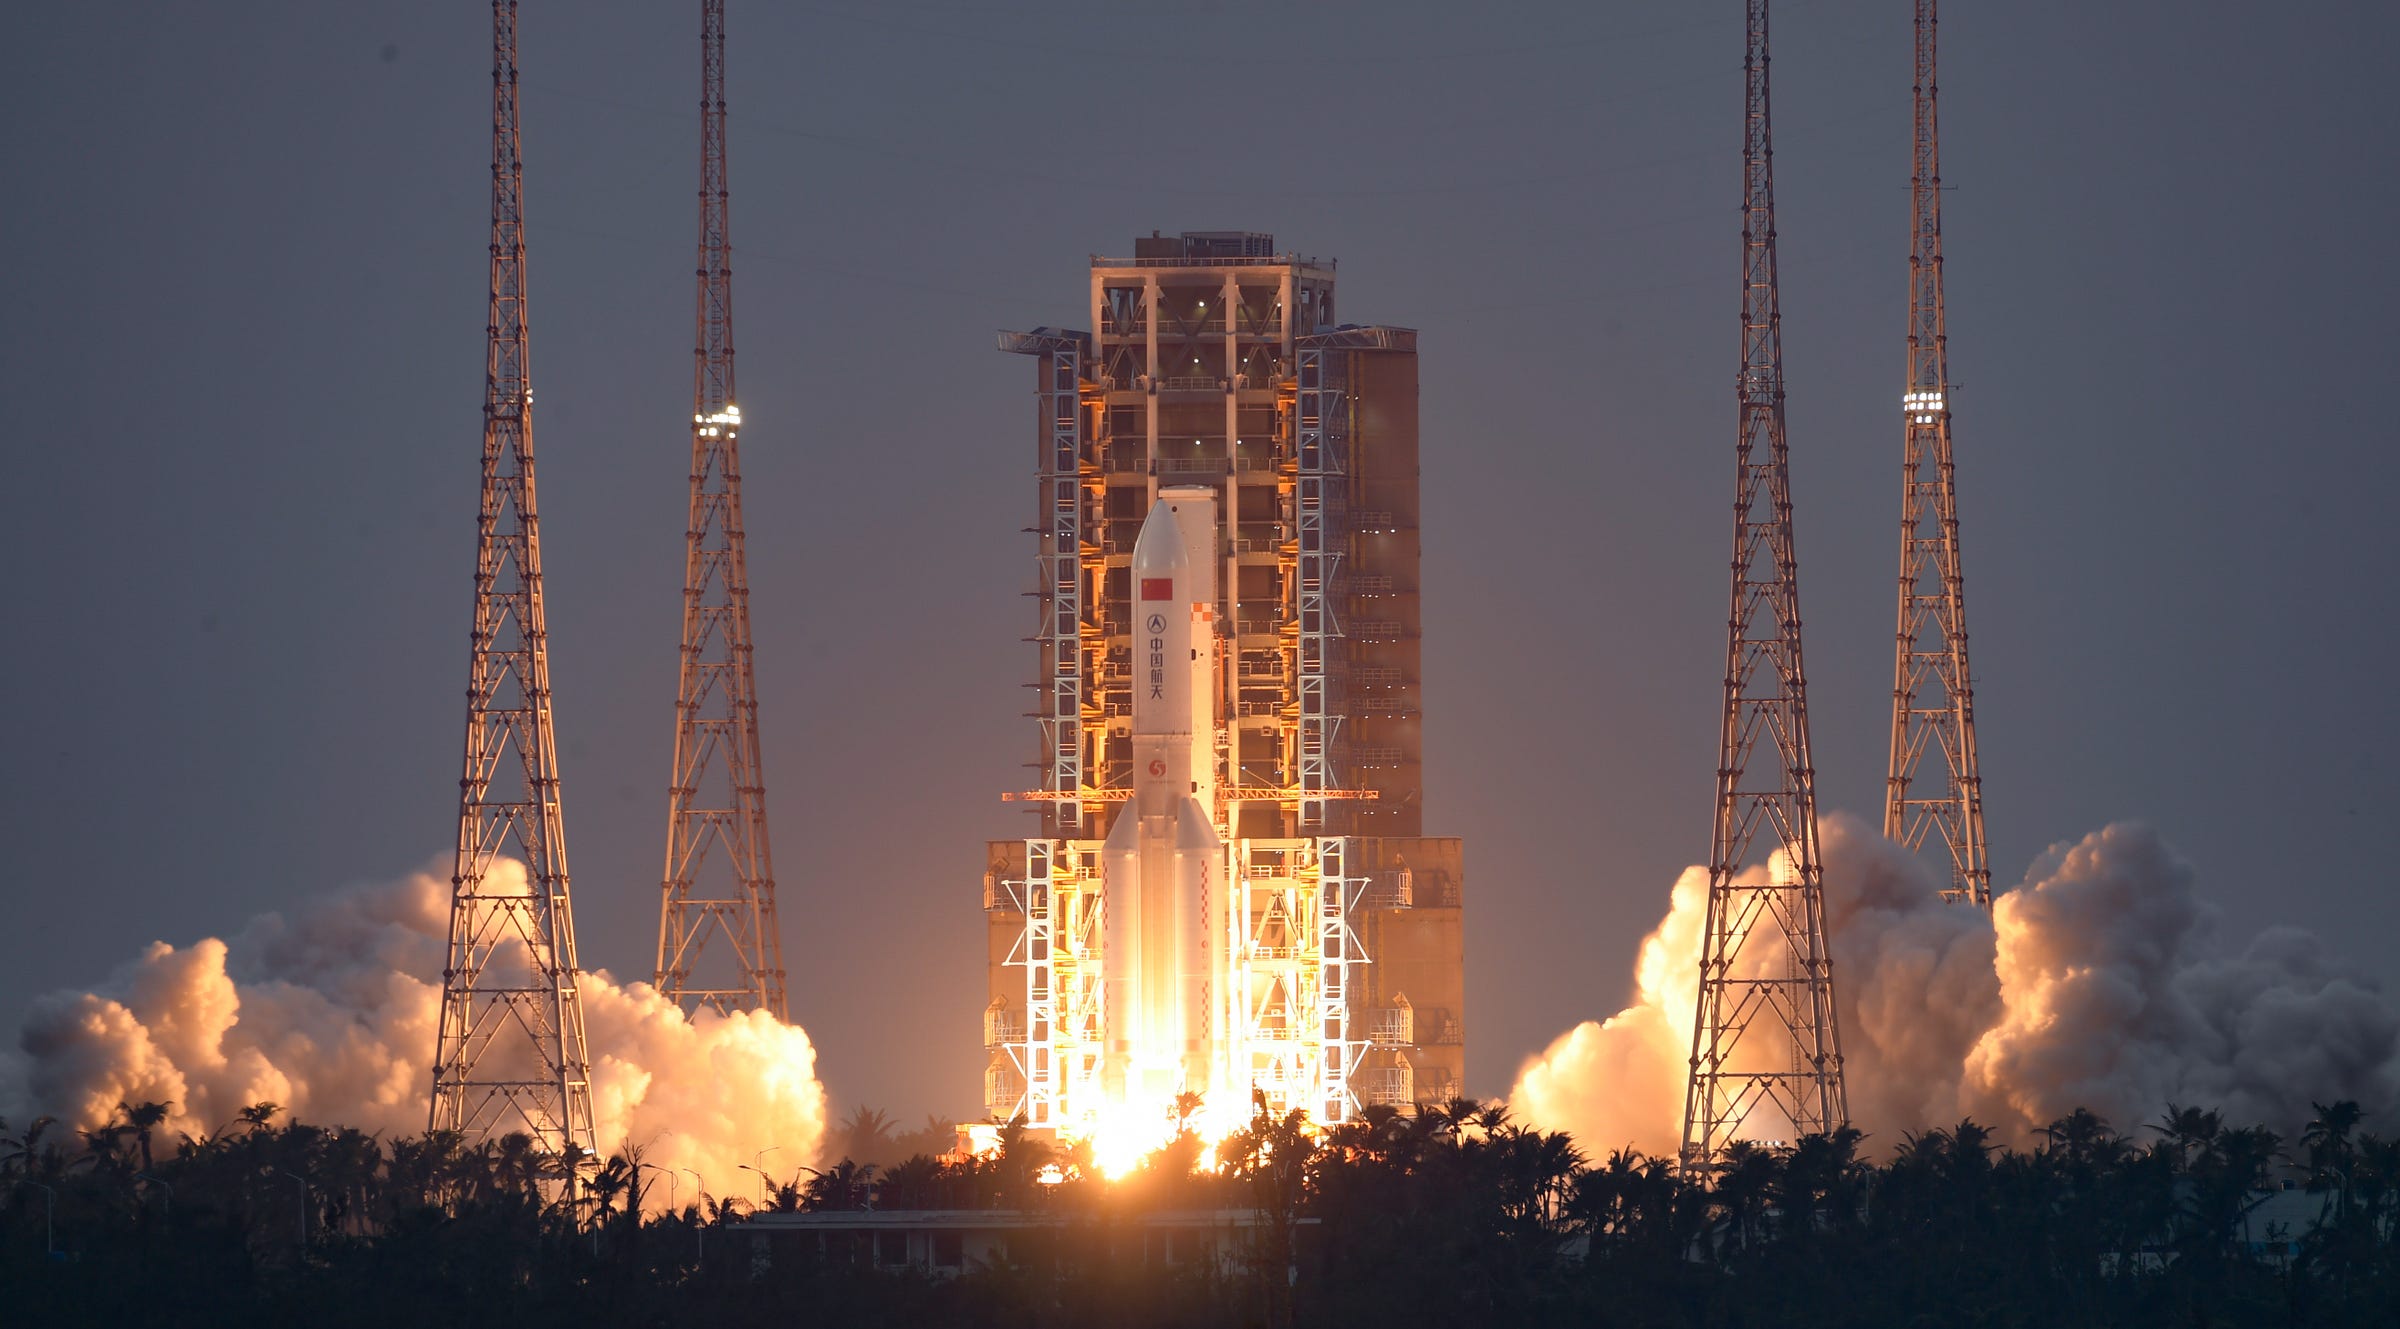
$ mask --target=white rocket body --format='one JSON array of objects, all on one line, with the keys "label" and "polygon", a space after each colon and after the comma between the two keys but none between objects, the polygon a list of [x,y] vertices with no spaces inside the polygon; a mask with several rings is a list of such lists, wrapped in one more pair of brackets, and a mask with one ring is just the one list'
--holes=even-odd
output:
[{"label": "white rocket body", "polygon": [[1104,847],[1103,979],[1107,1042],[1102,1068],[1103,1091],[1118,1102],[1165,1109],[1179,1092],[1210,1093],[1224,1031],[1212,1028],[1221,931],[1215,924],[1226,908],[1222,842],[1216,827],[1215,723],[1217,706],[1216,501],[1210,489],[1162,489],[1137,538],[1131,562],[1132,624],[1131,799],[1120,812]]}]

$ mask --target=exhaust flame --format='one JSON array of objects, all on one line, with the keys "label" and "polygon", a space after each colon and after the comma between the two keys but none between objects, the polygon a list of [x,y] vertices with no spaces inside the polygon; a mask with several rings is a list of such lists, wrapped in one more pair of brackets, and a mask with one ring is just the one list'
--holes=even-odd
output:
[{"label": "exhaust flame", "polygon": [[[1853,1122],[1886,1149],[1905,1133],[1972,1115],[2020,1144],[2036,1129],[2082,1105],[2129,1129],[2173,1101],[2217,1106],[2234,1118],[2293,1128],[2309,1116],[2311,1097],[2391,1102],[2400,1092],[2400,1008],[2329,955],[2313,934],[2272,927],[2231,958],[2214,946],[2215,909],[2195,894],[2193,873],[2148,826],[2120,822],[2042,855],[2018,889],[1997,898],[1993,914],[1942,902],[1924,866],[1851,817],[1834,815],[1822,823],[1827,912]],[[1691,868],[1675,883],[1667,916],[1641,947],[1634,1003],[1605,1021],[1580,1023],[1523,1068],[1510,1098],[1518,1114],[1545,1129],[1570,1131],[1592,1151],[1627,1145],[1671,1156],[1678,1146],[1707,892],[1706,870]]]},{"label": "exhaust flame", "polygon": [[[167,1135],[214,1133],[252,1102],[279,1102],[301,1121],[349,1126],[391,1137],[424,1131],[451,891],[445,880],[421,873],[394,884],[339,891],[290,915],[262,914],[229,940],[207,938],[181,949],[158,941],[90,990],[57,992],[38,1000],[22,1021],[15,1053],[0,1053],[0,1114],[18,1121],[45,1112],[79,1128],[100,1125],[124,1102],[169,1102]],[[794,1161],[814,1157],[825,1134],[825,1102],[807,1033],[761,1012],[689,1017],[645,982],[620,985],[604,971],[586,971],[579,984],[587,1022],[597,1139],[604,1153],[633,1143],[650,1165],[698,1171],[712,1194],[737,1195],[748,1189],[735,1165],[772,1146]],[[524,880],[523,865],[503,860],[487,880],[497,891]],[[663,1210],[669,1191],[659,1186],[649,1202]]]}]

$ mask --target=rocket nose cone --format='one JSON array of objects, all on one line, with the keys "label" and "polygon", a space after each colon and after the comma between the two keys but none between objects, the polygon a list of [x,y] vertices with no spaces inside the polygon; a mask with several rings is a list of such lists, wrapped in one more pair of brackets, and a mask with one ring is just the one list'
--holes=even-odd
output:
[{"label": "rocket nose cone", "polygon": [[1104,850],[1109,853],[1130,852],[1138,842],[1139,815],[1135,802],[1127,801],[1121,805],[1104,845]]},{"label": "rocket nose cone", "polygon": [[1132,564],[1136,576],[1168,577],[1181,574],[1187,570],[1186,545],[1179,525],[1169,504],[1162,500],[1154,503],[1138,534],[1133,551]]},{"label": "rocket nose cone", "polygon": [[1176,847],[1180,850],[1204,851],[1213,852],[1220,846],[1221,840],[1212,821],[1196,799],[1186,796],[1179,805]]}]

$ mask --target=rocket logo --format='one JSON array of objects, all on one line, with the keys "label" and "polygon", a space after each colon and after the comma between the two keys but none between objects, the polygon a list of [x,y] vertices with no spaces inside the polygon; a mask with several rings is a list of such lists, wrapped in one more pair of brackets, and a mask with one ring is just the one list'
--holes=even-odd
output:
[{"label": "rocket logo", "polygon": [[1158,600],[1171,600],[1173,596],[1173,578],[1141,578],[1141,587],[1140,598],[1145,601]]},{"label": "rocket logo", "polygon": [[1151,777],[1156,778],[1163,777],[1166,773],[1166,764],[1163,760],[1154,758],[1148,764],[1148,772]]}]

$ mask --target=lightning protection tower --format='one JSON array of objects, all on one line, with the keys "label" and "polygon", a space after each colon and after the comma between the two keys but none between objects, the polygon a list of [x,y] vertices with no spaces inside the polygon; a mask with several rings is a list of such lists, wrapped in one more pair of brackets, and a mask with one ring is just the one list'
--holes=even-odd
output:
[{"label": "lightning protection tower", "polygon": [[[1757,1108],[1770,1104],[1795,1136],[1846,1125],[1847,1113],[1830,956],[1827,952],[1797,590],[1781,360],[1769,111],[1768,0],[1748,0],[1743,223],[1742,361],[1738,376],[1737,488],[1728,647],[1707,913],[1682,1141],[1684,1167],[1708,1169]],[[1761,865],[1749,865],[1750,849],[1764,830],[1773,846]]]},{"label": "lightning protection tower", "polygon": [[[595,1139],[548,675],[531,416],[519,131],[515,0],[494,0],[492,205],[486,397],[475,605],[458,836],[429,1129],[479,1137],[523,1130],[546,1153],[570,1163],[591,1156]],[[493,876],[496,861],[513,849],[527,869],[524,889]]]},{"label": "lightning protection tower", "polygon": [[[724,0],[703,0],[700,185],[695,366],[689,512],[677,723],[655,984],[687,1009],[759,1009],[783,1020],[787,1011],[760,758],[740,493],[738,434],[742,423],[735,390],[724,74]],[[717,955],[707,955],[711,941],[721,938]]]},{"label": "lightning protection tower", "polygon": [[[1936,81],[1937,0],[1917,0],[1915,11],[1915,77],[1907,384],[1904,394],[1903,500],[1893,703],[1884,834],[1914,852],[1937,829],[1952,862],[1945,898],[1990,908],[1990,886],[1975,730],[1956,498],[1946,347]],[[1929,748],[1941,753],[1944,783],[1912,794],[1912,781]]]}]

